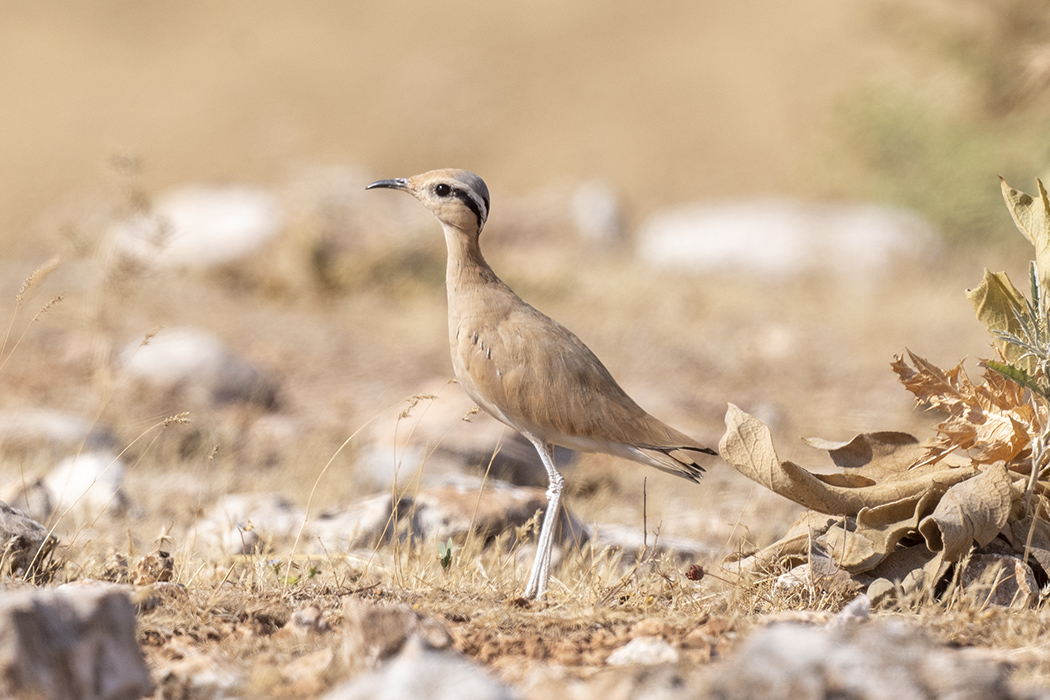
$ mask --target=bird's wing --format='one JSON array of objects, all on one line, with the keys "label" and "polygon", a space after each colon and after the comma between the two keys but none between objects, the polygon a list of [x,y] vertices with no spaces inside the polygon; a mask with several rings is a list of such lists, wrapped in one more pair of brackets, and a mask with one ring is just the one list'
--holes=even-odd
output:
[{"label": "bird's wing", "polygon": [[[668,454],[676,449],[712,453],[708,448],[651,416],[629,397],[590,349],[571,331],[515,297],[504,305],[486,304],[490,317],[473,320],[469,325],[473,330],[458,339],[460,363],[456,373],[466,373],[465,383],[519,427],[558,444],[589,441],[599,444],[632,446],[657,453],[632,457],[665,468],[654,462],[684,461]],[[605,450],[628,456],[623,450]]]}]

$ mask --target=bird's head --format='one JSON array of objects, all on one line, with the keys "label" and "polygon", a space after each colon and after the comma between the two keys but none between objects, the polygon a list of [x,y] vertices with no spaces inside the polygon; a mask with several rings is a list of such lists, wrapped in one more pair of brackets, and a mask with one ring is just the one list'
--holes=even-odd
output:
[{"label": "bird's head", "polygon": [[427,172],[410,178],[401,178],[372,182],[366,189],[387,188],[405,191],[414,196],[445,225],[467,233],[479,235],[487,219],[490,201],[487,186],[480,177],[469,171],[457,169],[442,169]]}]

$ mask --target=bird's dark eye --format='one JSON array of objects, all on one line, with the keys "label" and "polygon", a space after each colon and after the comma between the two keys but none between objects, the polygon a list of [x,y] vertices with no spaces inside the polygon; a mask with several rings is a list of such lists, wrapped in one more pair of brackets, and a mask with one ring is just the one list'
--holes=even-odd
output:
[{"label": "bird's dark eye", "polygon": [[448,196],[451,192],[451,187],[448,185],[443,183],[437,185],[434,190],[436,195],[443,197]]}]

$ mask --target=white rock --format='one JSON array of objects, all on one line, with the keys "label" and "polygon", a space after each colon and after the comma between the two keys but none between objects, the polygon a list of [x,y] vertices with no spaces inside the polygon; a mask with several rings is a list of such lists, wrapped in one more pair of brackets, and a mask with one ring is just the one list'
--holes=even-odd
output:
[{"label": "white rock", "polygon": [[6,592],[0,598],[0,697],[38,697],[56,700],[133,700],[149,694],[152,690],[148,671],[136,639],[136,622],[134,608],[125,591],[114,585],[68,585],[52,590],[32,589]]},{"label": "white rock", "polygon": [[600,549],[608,547],[621,550],[628,558],[637,554],[648,544],[651,552],[658,554],[667,554],[692,559],[717,557],[721,548],[717,546],[689,539],[650,535],[646,538],[637,526],[604,523],[587,526],[594,549]]},{"label": "white rock", "polygon": [[190,648],[183,648],[178,658],[172,659],[162,658],[154,672],[159,684],[157,698],[205,698],[218,700],[237,697],[235,691],[243,681],[240,675],[226,668],[220,661],[221,655],[201,653]]},{"label": "white rock", "polygon": [[343,605],[343,628],[344,632],[343,657],[346,666],[351,669],[375,669],[384,661],[400,653],[413,638],[423,648],[435,650],[446,650],[452,646],[452,638],[447,628],[439,619],[422,615],[407,605],[368,601],[348,596]]},{"label": "white rock", "polygon": [[324,700],[417,700],[422,697],[431,700],[511,700],[514,696],[511,690],[489,677],[480,666],[453,652],[429,650],[413,638],[396,658],[376,671],[359,676],[335,688],[323,696]]},{"label": "white rock", "polygon": [[[489,477],[525,486],[547,487],[548,477],[535,448],[516,432],[477,408],[460,387],[445,380],[433,380],[420,392],[437,398],[421,400],[406,417],[393,413],[370,424],[364,436],[364,446],[356,465],[359,482],[372,491],[388,490],[395,479],[400,483],[408,483],[421,472],[424,483],[434,483],[449,475],[467,470],[479,475],[488,471]],[[575,455],[571,451],[556,447],[556,459],[560,467],[570,466]]]},{"label": "white rock", "polygon": [[22,444],[42,443],[56,449],[75,447],[83,443],[88,450],[114,446],[114,439],[108,428],[76,415],[63,411],[47,409],[22,409],[15,411],[7,411],[0,413],[0,443]]},{"label": "white rock", "polygon": [[596,243],[611,244],[620,242],[624,236],[624,228],[620,200],[614,188],[602,181],[589,181],[578,186],[573,193],[570,205],[573,221],[578,232],[582,238]]},{"label": "white rock", "polygon": [[[416,537],[441,540],[466,534],[471,528],[483,538],[493,537],[523,525],[547,507],[546,491],[540,488],[520,487],[491,479],[482,484],[482,480],[470,476],[451,479],[446,485],[430,487],[419,491],[414,500],[412,530]],[[567,507],[561,506],[554,541],[564,545],[581,544],[589,540],[589,530]]]},{"label": "white rock", "polygon": [[249,402],[271,407],[276,399],[276,383],[252,365],[233,354],[219,338],[202,330],[186,327],[162,329],[145,344],[139,340],[129,343],[120,354],[120,364],[129,377],[163,390],[186,390],[197,399],[214,403]]},{"label": "white rock", "polygon": [[872,602],[868,596],[864,594],[860,594],[855,598],[833,617],[827,624],[827,628],[832,629],[846,627],[868,621],[871,616]]},{"label": "white rock", "polygon": [[[393,519],[393,502],[389,493],[381,493],[360,499],[344,507],[327,511],[310,520],[304,532],[305,549],[308,553],[345,552],[361,547],[372,547],[381,542],[391,541],[398,530],[398,522]],[[413,500],[406,497],[398,503],[399,515],[403,516],[411,511]]]},{"label": "white rock", "polygon": [[115,453],[103,451],[82,454],[64,459],[44,477],[43,484],[49,494],[52,508],[60,514],[71,508],[92,517],[104,513],[121,513],[129,504],[123,488],[125,473],[124,463]]},{"label": "white rock", "polygon": [[662,268],[698,273],[717,271],[741,271],[761,275],[791,276],[822,269],[849,277],[884,272],[900,259],[917,259],[934,248],[938,237],[932,227],[914,212],[873,205],[812,204],[788,199],[766,199],[722,204],[696,204],[654,214],[641,226],[638,253],[647,263]]},{"label": "white rock", "polygon": [[710,696],[727,699],[772,700],[787,698],[802,700],[822,700],[831,696],[872,700],[934,697],[964,700],[1005,700],[1016,697],[1009,687],[1009,674],[1005,665],[976,659],[963,651],[935,644],[926,639],[917,627],[896,621],[881,624],[872,623],[827,629],[792,623],[775,624],[754,633],[735,650],[729,660],[711,668]]},{"label": "white rock", "polygon": [[0,575],[25,576],[32,578],[33,574],[45,567],[57,542],[53,536],[49,536],[47,528],[21,511],[0,501],[0,552],[4,553],[0,561]]},{"label": "white rock", "polygon": [[285,224],[286,216],[278,199],[264,190],[238,186],[189,186],[160,195],[151,212],[134,216],[116,225],[113,234],[116,246],[123,252],[161,267],[203,269],[233,262],[258,250],[281,231]]},{"label": "white rock", "polygon": [[1039,588],[1031,567],[1025,564],[1021,558],[1015,556],[991,553],[973,554],[961,576],[961,585],[979,606],[987,605],[1022,609],[1031,607],[1039,600]]},{"label": "white rock", "polygon": [[677,650],[661,637],[651,636],[641,636],[633,639],[610,654],[606,661],[608,665],[618,666],[627,665],[650,665],[670,663],[678,663],[679,654]]},{"label": "white rock", "polygon": [[293,505],[277,493],[263,492],[255,493],[227,494],[218,499],[206,518],[194,528],[206,547],[216,547],[228,554],[242,554],[254,552],[259,544],[269,538],[295,537],[306,517],[305,510]]}]

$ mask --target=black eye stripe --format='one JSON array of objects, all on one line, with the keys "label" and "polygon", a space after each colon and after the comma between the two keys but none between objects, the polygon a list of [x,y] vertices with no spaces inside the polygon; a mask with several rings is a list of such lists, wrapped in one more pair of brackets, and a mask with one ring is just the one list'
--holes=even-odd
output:
[{"label": "black eye stripe", "polygon": [[476,197],[461,189],[457,188],[453,188],[451,194],[461,201],[475,214],[478,224],[479,231],[482,227],[485,220],[482,209]]}]

